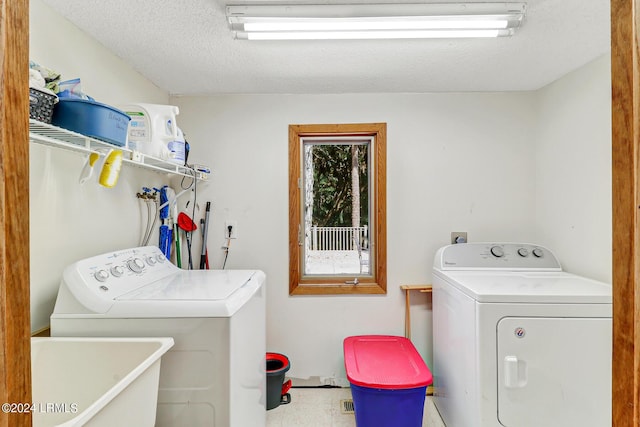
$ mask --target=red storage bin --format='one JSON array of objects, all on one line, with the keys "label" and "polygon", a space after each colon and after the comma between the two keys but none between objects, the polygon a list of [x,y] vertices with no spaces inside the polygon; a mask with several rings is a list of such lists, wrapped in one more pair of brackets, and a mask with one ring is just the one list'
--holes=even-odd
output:
[{"label": "red storage bin", "polygon": [[426,387],[432,383],[432,374],[411,342],[405,337],[381,335],[348,336],[344,341],[344,354],[346,375],[351,385],[357,427],[420,427],[422,423]]}]

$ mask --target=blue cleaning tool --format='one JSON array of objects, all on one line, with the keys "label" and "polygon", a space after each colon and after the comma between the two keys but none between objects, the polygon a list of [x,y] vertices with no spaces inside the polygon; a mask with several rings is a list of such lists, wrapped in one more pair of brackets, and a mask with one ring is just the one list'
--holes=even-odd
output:
[{"label": "blue cleaning tool", "polygon": [[164,205],[164,207],[160,209],[160,219],[167,219],[169,216],[169,210],[168,197],[167,192],[168,186],[163,186],[160,190],[160,206]]},{"label": "blue cleaning tool", "polygon": [[170,259],[171,254],[172,234],[172,230],[166,225],[161,225],[159,232],[159,247],[167,259]]},{"label": "blue cleaning tool", "polygon": [[167,192],[168,186],[163,186],[160,190],[160,206],[165,205],[160,211],[159,216],[163,223],[160,228],[159,233],[159,247],[164,254],[166,258],[170,260],[171,253],[172,239],[172,231],[168,225],[164,224],[165,220],[167,220],[169,216],[169,208]]},{"label": "blue cleaning tool", "polygon": [[166,242],[167,250],[165,255],[169,261],[171,258],[171,250],[173,242],[173,229],[169,227],[167,234],[167,238]]}]

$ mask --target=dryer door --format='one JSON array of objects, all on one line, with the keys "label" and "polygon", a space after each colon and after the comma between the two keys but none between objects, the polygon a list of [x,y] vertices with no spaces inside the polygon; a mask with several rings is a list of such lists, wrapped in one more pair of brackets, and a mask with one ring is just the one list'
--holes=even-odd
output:
[{"label": "dryer door", "polygon": [[609,426],[611,422],[611,332],[612,324],[610,318],[554,318],[508,317],[500,320],[497,329],[497,358],[498,420],[506,427],[563,427],[570,426],[593,427]]}]

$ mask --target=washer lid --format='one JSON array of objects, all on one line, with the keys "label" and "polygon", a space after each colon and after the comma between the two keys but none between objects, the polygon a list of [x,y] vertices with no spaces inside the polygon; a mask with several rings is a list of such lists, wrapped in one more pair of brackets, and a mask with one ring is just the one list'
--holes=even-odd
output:
[{"label": "washer lid", "polygon": [[434,277],[441,278],[478,302],[513,303],[582,303],[610,304],[612,300],[612,288],[609,284],[563,272],[491,271],[434,271]]},{"label": "washer lid", "polygon": [[213,301],[226,300],[237,290],[250,280],[256,271],[251,270],[187,270],[177,274],[163,278],[152,283],[122,295],[114,299],[121,301],[160,301],[164,300],[177,301]]}]

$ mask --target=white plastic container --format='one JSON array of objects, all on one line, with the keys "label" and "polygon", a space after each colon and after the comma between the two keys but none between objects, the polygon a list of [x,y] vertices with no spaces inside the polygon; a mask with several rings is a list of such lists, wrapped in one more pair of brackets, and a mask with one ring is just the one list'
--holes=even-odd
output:
[{"label": "white plastic container", "polygon": [[183,165],[185,164],[185,158],[186,154],[185,147],[186,141],[182,130],[178,127],[178,137],[174,140],[169,142],[168,147],[170,154],[169,160],[178,164]]},{"label": "white plastic container", "polygon": [[179,140],[179,132],[176,117],[179,113],[179,109],[177,106],[157,104],[137,103],[120,106],[118,107],[131,117],[128,130],[128,148],[157,158],[169,160],[173,157],[168,146],[171,142]]},{"label": "white plastic container", "polygon": [[31,338],[32,387],[33,405],[31,409],[34,427],[56,426],[60,427],[83,426],[101,427],[124,426],[155,426],[161,358],[174,344],[173,338],[57,338]]}]

